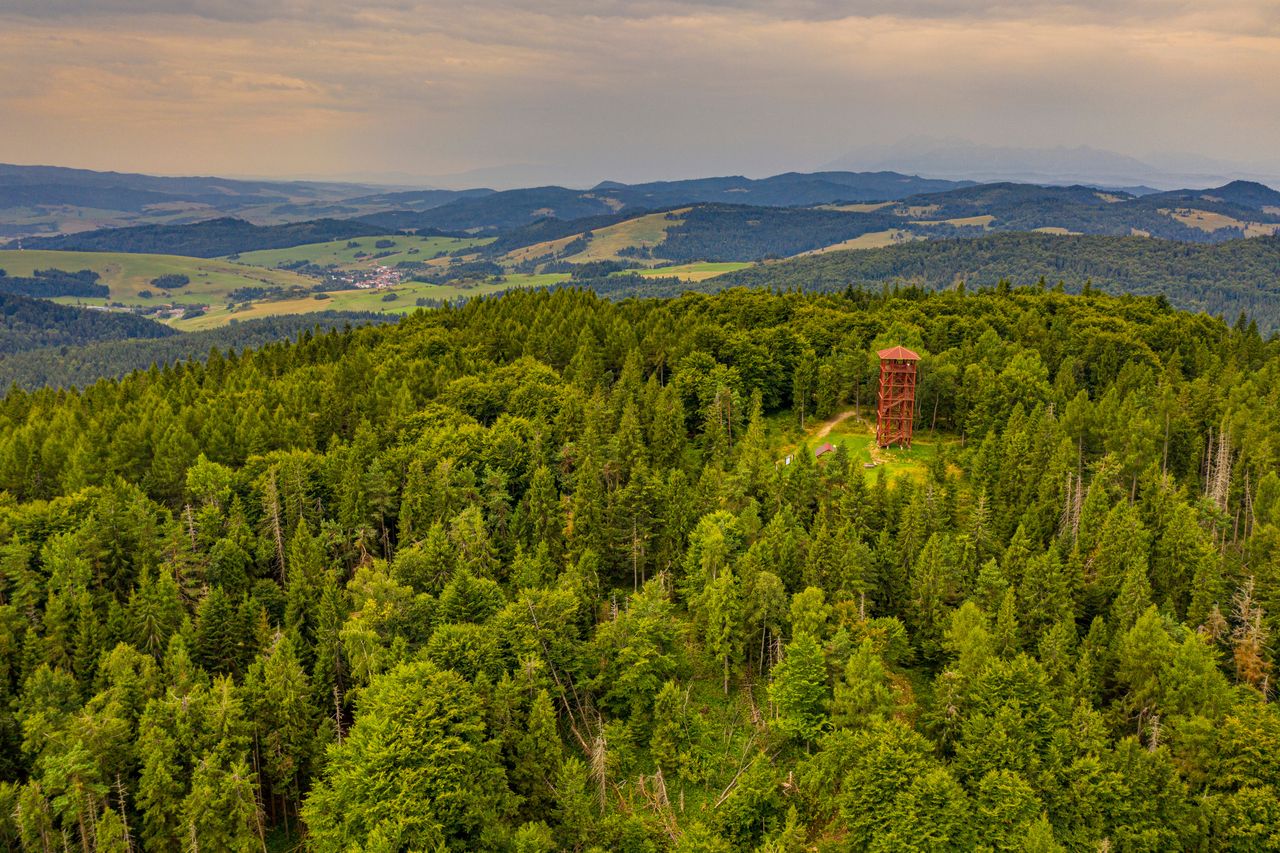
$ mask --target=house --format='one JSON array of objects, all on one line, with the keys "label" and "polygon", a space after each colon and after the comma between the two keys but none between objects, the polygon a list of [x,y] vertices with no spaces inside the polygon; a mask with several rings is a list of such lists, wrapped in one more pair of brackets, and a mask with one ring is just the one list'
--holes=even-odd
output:
[{"label": "house", "polygon": [[815,458],[819,458],[828,453],[830,453],[836,450],[835,446],[828,442],[824,443],[815,450]]}]

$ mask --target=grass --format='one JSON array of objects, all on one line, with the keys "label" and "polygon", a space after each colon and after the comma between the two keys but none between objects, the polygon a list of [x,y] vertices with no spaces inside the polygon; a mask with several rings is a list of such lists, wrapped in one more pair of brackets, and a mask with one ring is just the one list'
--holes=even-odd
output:
[{"label": "grass", "polygon": [[898,202],[890,201],[876,202],[836,204],[826,204],[817,206],[819,209],[830,210],[842,212],[854,212],[865,213],[878,211],[884,208],[893,206]]},{"label": "grass", "polygon": [[[409,281],[392,289],[397,299],[384,301],[387,290],[361,289],[328,292],[323,299],[311,294],[293,299],[258,301],[228,309],[231,291],[245,287],[313,288],[315,280],[288,271],[221,260],[144,254],[41,251],[0,251],[0,268],[15,276],[28,276],[36,269],[56,268],[72,271],[88,269],[98,272],[110,291],[109,298],[60,297],[52,301],[76,305],[103,305],[114,301],[129,306],[162,305],[209,305],[204,315],[186,320],[174,317],[160,319],[176,328],[189,331],[223,326],[232,320],[245,320],[285,314],[310,313],[333,310],[405,313],[415,310],[418,298],[442,300],[488,295],[511,289],[548,286],[568,280],[568,274],[517,275],[440,285]],[[163,274],[185,274],[192,280],[186,287],[163,291],[151,284],[151,280]],[[149,289],[154,294],[149,300],[139,294]]]},{"label": "grass", "polygon": [[619,250],[631,247],[655,248],[666,239],[668,229],[683,222],[683,215],[688,212],[689,207],[669,212],[677,218],[669,219],[667,212],[644,215],[593,231],[586,250],[566,259],[572,262],[587,262],[601,260],[620,260]]},{"label": "grass", "polygon": [[684,281],[697,282],[752,266],[751,262],[698,262],[692,263],[654,268],[645,270],[630,270],[623,273],[635,272],[642,277],[650,278],[659,277],[674,277]]},{"label": "grass", "polygon": [[1160,212],[1188,226],[1210,233],[1226,228],[1240,228],[1245,237],[1269,236],[1280,232],[1280,225],[1272,223],[1259,223],[1243,221],[1223,214],[1195,209],[1179,209],[1175,210],[1161,209]]},{"label": "grass", "polygon": [[910,232],[900,229],[891,229],[883,231],[865,233],[854,238],[800,254],[811,255],[851,249],[864,249],[881,248],[903,242],[920,239]]},{"label": "grass", "polygon": [[[378,266],[393,266],[402,261],[414,261],[425,262],[459,249],[480,246],[492,241],[492,238],[459,238],[389,235],[383,235],[310,244],[283,249],[265,250],[242,253],[235,257],[238,263],[272,268],[301,261],[323,267],[333,265],[341,268],[366,269]],[[377,242],[391,242],[390,246],[378,248]]]},{"label": "grass", "polygon": [[945,434],[930,435],[928,430],[918,430],[910,448],[874,449],[874,410],[870,410],[866,420],[853,416],[847,416],[830,427],[830,431],[823,436],[822,431],[831,421],[808,424],[802,439],[795,425],[795,414],[789,411],[777,413],[769,419],[768,430],[778,443],[780,460],[798,451],[803,443],[811,454],[825,442],[837,447],[844,447],[854,467],[862,467],[873,462],[878,463],[871,469],[867,469],[868,476],[875,477],[883,470],[891,481],[905,475],[919,482],[925,479],[929,462],[937,455],[940,447],[956,444],[958,440]]},{"label": "grass", "polygon": [[[174,303],[181,305],[226,303],[230,291],[246,286],[265,287],[313,286],[314,281],[287,271],[263,269],[216,259],[209,260],[179,256],[119,253],[0,250],[0,268],[15,276],[30,275],[34,269],[56,268],[71,271],[90,269],[100,274],[101,280],[110,290],[110,301],[131,305],[144,305]],[[182,274],[190,277],[190,284],[164,292],[150,282],[157,277],[166,274]],[[74,304],[103,304],[109,300],[66,297],[55,301]],[[144,290],[154,294],[150,300],[139,295]]]},{"label": "grass", "polygon": [[[294,299],[255,302],[231,311],[225,305],[213,308],[201,316],[190,320],[173,320],[169,324],[182,330],[191,331],[221,326],[233,320],[246,320],[286,314],[301,314],[325,311],[352,311],[397,314],[410,313],[418,308],[417,299],[424,298],[441,301],[490,295],[513,289],[543,287],[569,280],[568,274],[512,275],[496,279],[492,278],[473,282],[458,282],[440,285],[421,282],[405,282],[393,288],[383,289],[358,289],[326,292],[327,298],[316,298],[316,294]],[[395,294],[395,300],[384,299],[389,294]]]},{"label": "grass", "polygon": [[[642,215],[588,232],[591,237],[586,249],[564,259],[573,263],[622,259],[618,251],[631,247],[655,248],[666,239],[668,229],[683,222],[681,218],[690,208],[685,208],[669,212],[678,218],[668,219],[668,212]],[[503,261],[510,264],[517,264],[528,260],[547,259],[561,252],[583,234],[576,234],[512,250],[503,257]]]},{"label": "grass", "polygon": [[996,217],[990,214],[983,214],[966,217],[960,217],[938,220],[924,220],[913,222],[913,224],[923,225],[938,224],[946,224],[955,227],[978,226],[985,228],[989,227]]}]

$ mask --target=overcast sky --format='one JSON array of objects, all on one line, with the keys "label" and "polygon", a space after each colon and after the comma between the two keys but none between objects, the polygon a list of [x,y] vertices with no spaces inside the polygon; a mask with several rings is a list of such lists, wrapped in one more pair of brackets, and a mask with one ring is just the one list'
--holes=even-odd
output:
[{"label": "overcast sky", "polygon": [[805,170],[914,136],[953,137],[1006,146],[1087,145],[1142,157],[1154,152],[1190,152],[1280,174],[1280,0],[1083,0],[1074,4],[1024,0],[874,0],[863,2],[732,0],[469,0],[465,2],[281,0],[0,0],[0,161],[162,173],[283,176],[436,175],[531,163],[561,180],[634,179]]}]

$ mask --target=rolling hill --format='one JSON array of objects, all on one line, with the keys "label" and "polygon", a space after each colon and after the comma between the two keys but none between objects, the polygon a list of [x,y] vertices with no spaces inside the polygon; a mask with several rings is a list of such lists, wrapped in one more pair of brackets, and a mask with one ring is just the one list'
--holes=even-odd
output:
[{"label": "rolling hill", "polygon": [[461,238],[429,236],[384,234],[356,239],[345,239],[300,245],[290,247],[238,253],[230,257],[240,263],[265,267],[296,268],[303,265],[324,267],[331,266],[346,269],[365,269],[375,266],[392,266],[400,262],[447,262],[451,254],[488,243],[493,238]]},{"label": "rolling hill", "polygon": [[790,288],[821,291],[841,290],[849,286],[876,288],[889,284],[916,285],[933,291],[948,288],[962,281],[969,287],[995,286],[1001,279],[1029,285],[1043,278],[1050,287],[1061,281],[1068,291],[1078,292],[1087,285],[1113,293],[1162,295],[1175,307],[1234,318],[1244,311],[1254,318],[1264,333],[1280,329],[1280,237],[1241,239],[1213,245],[1196,245],[1150,238],[999,233],[976,239],[920,241],[883,248],[828,253],[755,266],[719,277],[702,285],[709,290],[735,286]]},{"label": "rolling hill", "polygon": [[113,312],[57,304],[51,301],[0,292],[0,354],[10,354],[50,347],[56,347],[135,338],[160,338],[176,334],[175,330],[158,322],[129,313]]},{"label": "rolling hill", "polygon": [[51,346],[14,353],[0,359],[0,387],[82,387],[104,378],[115,378],[136,370],[144,370],[154,365],[162,367],[180,362],[206,361],[213,349],[223,353],[260,347],[283,340],[295,340],[303,334],[397,320],[395,315],[330,311],[306,315],[289,315],[234,322],[214,329],[179,333],[166,326],[127,315],[75,309],[44,303],[55,309],[80,310],[98,317],[145,322],[160,330],[161,335],[149,337],[131,334],[127,339],[104,338],[88,343]]},{"label": "rolling hill", "polygon": [[423,212],[393,211],[363,217],[368,221],[391,229],[489,232],[520,228],[545,218],[567,220],[641,210],[701,204],[726,204],[777,207],[799,207],[842,201],[897,200],[917,194],[968,186],[967,182],[934,180],[888,172],[868,173],[831,172],[814,174],[788,173],[763,179],[751,179],[740,176],[699,179],[631,185],[608,181],[584,191],[552,186],[512,190],[456,200]]},{"label": "rolling hill", "polygon": [[[182,326],[184,316],[207,308],[207,315],[225,322],[231,313],[226,306],[236,292],[246,288],[311,290],[317,282],[289,271],[257,267],[220,260],[180,256],[125,253],[0,250],[0,268],[15,276],[28,276],[36,270],[89,270],[98,274],[100,283],[109,289],[106,297],[61,297],[59,301],[101,307],[112,305],[150,312],[158,319]],[[163,276],[185,276],[188,283],[166,288],[155,282]]]},{"label": "rolling hill", "polygon": [[261,227],[240,219],[225,217],[187,225],[145,225],[116,229],[103,229],[85,233],[27,240],[23,246],[28,249],[93,252],[129,252],[211,258],[245,252],[284,248],[311,243],[377,235],[382,230],[362,221],[325,219]]},{"label": "rolling hill", "polygon": [[[329,182],[287,182],[235,180],[213,177],[168,177],[43,166],[0,165],[0,239],[75,232],[137,224],[177,224],[235,215],[246,216],[260,222],[276,222],[319,217],[319,213],[301,213],[309,207],[332,210],[337,203],[375,193],[375,187]],[[366,208],[350,207],[353,216]]]}]

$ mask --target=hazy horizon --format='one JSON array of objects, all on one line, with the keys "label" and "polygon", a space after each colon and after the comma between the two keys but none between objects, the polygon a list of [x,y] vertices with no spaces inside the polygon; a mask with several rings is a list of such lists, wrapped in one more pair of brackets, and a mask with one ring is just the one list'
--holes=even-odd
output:
[{"label": "hazy horizon", "polygon": [[420,183],[472,175],[510,176],[472,185],[657,180],[740,173],[753,177],[846,164],[848,168],[911,168],[904,141],[931,138],[1008,149],[1092,148],[1133,158],[1172,176],[1280,176],[1280,91],[1270,82],[1280,78],[1280,10],[1265,0],[1232,0],[1209,9],[1174,0],[1023,4],[1013,8],[981,2],[832,3],[816,0],[770,3],[737,0],[580,3],[485,0],[461,10],[442,3],[387,0],[352,7],[329,0],[176,0],[0,0],[0,161],[143,173]]}]

